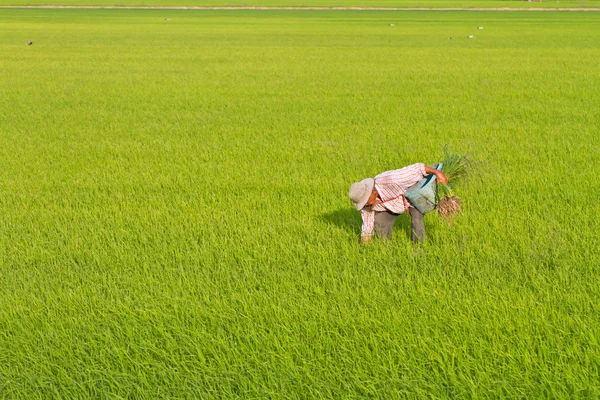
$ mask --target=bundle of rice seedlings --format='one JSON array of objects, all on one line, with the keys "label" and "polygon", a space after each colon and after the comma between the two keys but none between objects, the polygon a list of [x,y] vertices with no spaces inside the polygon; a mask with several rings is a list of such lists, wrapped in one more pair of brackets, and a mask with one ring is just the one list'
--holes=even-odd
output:
[{"label": "bundle of rice seedlings", "polygon": [[440,216],[447,221],[451,221],[455,216],[461,212],[461,199],[454,193],[454,188],[466,179],[468,172],[469,160],[466,155],[461,155],[449,152],[446,147],[444,150],[444,159],[441,161],[442,165],[442,170],[448,178],[448,185],[442,183],[438,183],[436,192],[437,208]]},{"label": "bundle of rice seedlings", "polygon": [[437,209],[439,214],[443,219],[447,221],[451,221],[455,216],[461,212],[461,201],[459,197],[454,195],[455,196],[446,197],[439,200]]}]

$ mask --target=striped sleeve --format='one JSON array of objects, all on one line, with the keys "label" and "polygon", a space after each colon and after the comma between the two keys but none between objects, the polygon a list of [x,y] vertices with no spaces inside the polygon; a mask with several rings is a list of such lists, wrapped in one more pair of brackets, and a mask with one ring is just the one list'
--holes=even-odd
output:
[{"label": "striped sleeve", "polygon": [[415,165],[415,166],[422,176],[421,179],[426,175],[425,168],[425,164],[423,163],[418,163],[413,165]]},{"label": "striped sleeve", "polygon": [[426,175],[425,170],[425,165],[422,163],[416,163],[403,168],[398,171],[399,175],[401,176],[404,183],[406,187],[410,187],[422,179]]},{"label": "striped sleeve", "polygon": [[374,218],[375,212],[372,210],[367,210],[363,209],[361,212],[363,222],[362,227],[362,231],[361,236],[372,236],[373,231],[374,227]]}]

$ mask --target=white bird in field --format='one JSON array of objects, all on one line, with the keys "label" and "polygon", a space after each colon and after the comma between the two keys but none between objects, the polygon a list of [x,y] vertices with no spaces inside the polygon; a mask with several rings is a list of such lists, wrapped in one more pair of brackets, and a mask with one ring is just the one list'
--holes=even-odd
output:
[{"label": "white bird in field", "polygon": [[479,30],[483,30],[485,28],[483,26],[479,26],[478,28]]},{"label": "white bird in field", "polygon": [[27,43],[28,45],[32,45],[34,43],[28,40]]},{"label": "white bird in field", "polygon": [[391,24],[388,26],[393,27],[395,26],[395,24]]},{"label": "white bird in field", "polygon": [[472,39],[475,37],[473,35],[469,35],[468,38]]}]

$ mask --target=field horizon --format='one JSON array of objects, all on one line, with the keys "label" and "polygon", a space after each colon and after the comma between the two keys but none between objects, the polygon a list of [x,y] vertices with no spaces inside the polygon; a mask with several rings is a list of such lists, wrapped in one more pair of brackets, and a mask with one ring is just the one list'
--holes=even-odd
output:
[{"label": "field horizon", "polygon": [[408,8],[437,9],[451,8],[480,9],[506,8],[515,9],[600,9],[600,0],[567,0],[531,2],[519,0],[0,0],[0,6],[153,6],[157,7],[172,6],[223,7],[265,7],[269,8],[290,7],[310,8],[315,7],[348,7],[397,8],[404,9]]}]

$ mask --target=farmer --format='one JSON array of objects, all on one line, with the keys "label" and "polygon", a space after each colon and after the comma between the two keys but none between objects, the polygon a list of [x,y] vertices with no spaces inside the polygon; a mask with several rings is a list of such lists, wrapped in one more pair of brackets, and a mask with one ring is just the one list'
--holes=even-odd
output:
[{"label": "farmer", "polygon": [[397,217],[404,212],[411,214],[412,233],[411,237],[414,242],[421,242],[425,240],[425,231],[423,221],[423,214],[409,204],[404,195],[408,189],[429,174],[435,174],[437,182],[448,183],[448,178],[443,172],[429,167],[420,162],[397,170],[385,171],[374,178],[367,178],[359,182],[353,183],[348,194],[356,209],[361,211],[363,223],[360,243],[365,244],[371,241],[374,231],[380,236],[387,239],[391,238],[393,226]]}]

